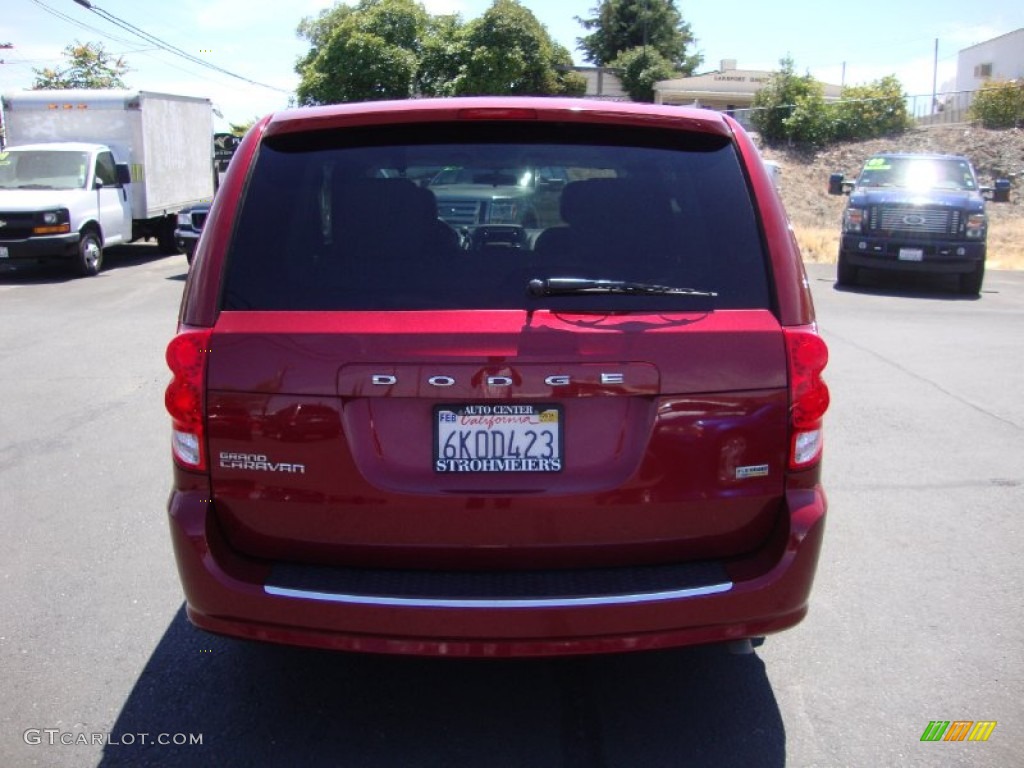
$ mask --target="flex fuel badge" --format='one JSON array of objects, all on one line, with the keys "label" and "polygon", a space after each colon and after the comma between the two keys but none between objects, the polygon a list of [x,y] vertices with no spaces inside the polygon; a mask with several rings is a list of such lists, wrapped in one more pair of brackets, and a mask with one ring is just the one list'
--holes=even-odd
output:
[{"label": "flex fuel badge", "polygon": [[755,465],[739,467],[736,468],[736,479],[745,479],[759,477],[765,477],[769,475],[769,464],[762,464],[760,465]]}]

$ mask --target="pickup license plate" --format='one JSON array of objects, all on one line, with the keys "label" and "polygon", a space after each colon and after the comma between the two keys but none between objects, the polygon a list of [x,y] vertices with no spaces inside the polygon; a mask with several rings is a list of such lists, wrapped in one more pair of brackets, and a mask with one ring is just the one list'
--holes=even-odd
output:
[{"label": "pickup license plate", "polygon": [[563,413],[560,406],[548,404],[501,403],[497,404],[474,404],[440,405],[434,407],[434,471],[440,473],[485,473],[560,472],[563,466]]},{"label": "pickup license plate", "polygon": [[0,258],[9,258],[9,254],[8,247],[0,246]]},{"label": "pickup license plate", "polygon": [[901,261],[906,261],[919,262],[923,261],[923,250],[914,248],[902,248],[899,250],[898,259]]}]

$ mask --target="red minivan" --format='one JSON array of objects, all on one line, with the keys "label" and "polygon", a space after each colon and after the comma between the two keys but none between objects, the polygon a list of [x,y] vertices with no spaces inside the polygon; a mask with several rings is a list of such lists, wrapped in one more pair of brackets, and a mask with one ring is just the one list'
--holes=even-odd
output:
[{"label": "red minivan", "polygon": [[[258,122],[239,146],[206,223],[186,285],[176,334],[167,351],[174,476],[169,508],[171,534],[191,621],[202,629],[245,638],[354,651],[459,656],[522,656],[616,652],[751,638],[793,626],[805,615],[822,539],[827,500],[820,481],[827,350],[817,331],[802,261],[777,192],[750,138],[732,118],[711,111],[569,99],[473,98],[352,104],[284,111]],[[428,181],[441,169],[474,168],[478,205],[530,205],[537,215],[527,223],[456,223],[442,215]],[[519,168],[559,169],[532,193],[500,196]]]}]

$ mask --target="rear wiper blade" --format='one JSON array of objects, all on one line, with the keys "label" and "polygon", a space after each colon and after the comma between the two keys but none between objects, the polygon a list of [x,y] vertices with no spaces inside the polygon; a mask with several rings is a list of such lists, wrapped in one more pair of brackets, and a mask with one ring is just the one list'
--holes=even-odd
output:
[{"label": "rear wiper blade", "polygon": [[615,280],[576,278],[530,279],[528,286],[529,293],[534,297],[607,294],[648,295],[680,295],[702,297],[718,297],[717,292],[700,290],[686,287],[679,287]]}]

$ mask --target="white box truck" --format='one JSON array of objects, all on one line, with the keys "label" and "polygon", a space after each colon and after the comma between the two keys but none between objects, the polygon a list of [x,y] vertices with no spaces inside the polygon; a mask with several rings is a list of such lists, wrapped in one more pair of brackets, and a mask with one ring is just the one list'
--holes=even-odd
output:
[{"label": "white box truck", "polygon": [[177,253],[174,234],[177,211],[213,197],[214,185],[212,104],[208,99],[141,91],[107,90],[38,90],[6,93],[2,98],[6,144],[0,152],[0,266],[63,260],[85,275],[95,275],[102,267],[104,247],[154,237],[162,254]]}]

